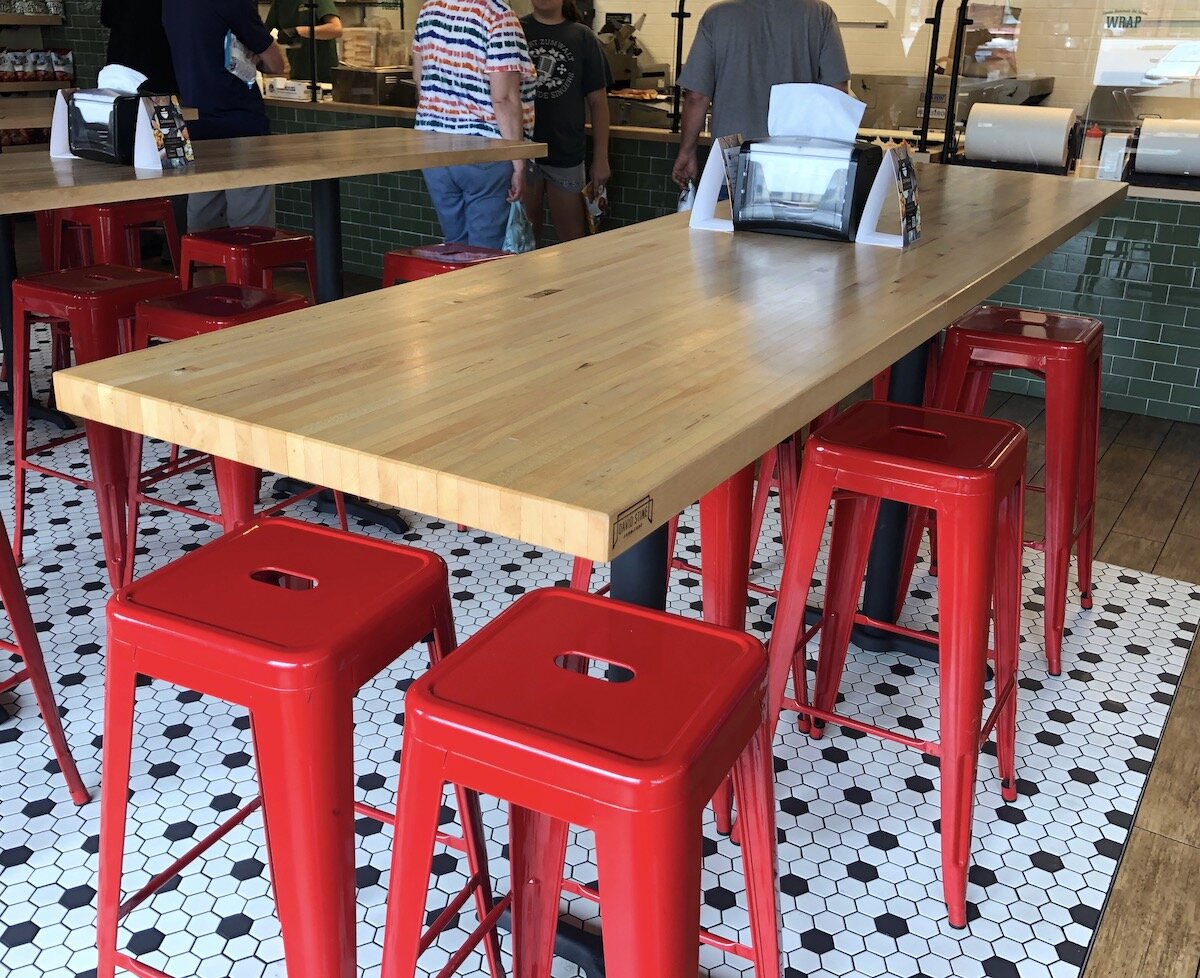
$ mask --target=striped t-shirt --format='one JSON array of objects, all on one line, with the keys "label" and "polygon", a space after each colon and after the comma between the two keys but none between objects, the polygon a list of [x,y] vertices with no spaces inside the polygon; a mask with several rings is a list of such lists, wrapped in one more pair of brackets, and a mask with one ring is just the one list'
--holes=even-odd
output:
[{"label": "striped t-shirt", "polygon": [[414,28],[414,52],[419,56],[421,73],[416,129],[496,137],[501,136],[491,97],[488,74],[507,71],[521,72],[525,135],[532,135],[535,78],[522,27],[505,0],[424,0]]}]

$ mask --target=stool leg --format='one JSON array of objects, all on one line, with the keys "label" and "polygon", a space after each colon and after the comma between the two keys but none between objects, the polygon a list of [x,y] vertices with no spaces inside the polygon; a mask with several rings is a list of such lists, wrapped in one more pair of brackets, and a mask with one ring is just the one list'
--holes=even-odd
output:
[{"label": "stool leg", "polygon": [[396,825],[403,827],[403,844],[394,843],[391,861],[391,873],[387,906],[381,978],[413,978],[422,948],[422,928],[444,784],[441,752],[429,748],[417,739],[413,723],[406,728],[398,791]]},{"label": "stool leg", "polygon": [[966,926],[966,891],[972,832],[972,819],[982,715],[982,697],[988,636],[996,533],[996,500],[985,497],[959,497],[954,514],[939,514],[939,561],[942,571],[939,581],[939,698],[942,710],[940,726],[941,833],[943,888],[950,924],[958,929]]},{"label": "stool leg", "polygon": [[1024,480],[1020,481],[1001,504],[998,526],[994,591],[995,675],[995,691],[1000,712],[996,727],[997,750],[1002,796],[1007,801],[1016,801],[1015,750],[1022,578]]},{"label": "stool leg", "polygon": [[180,237],[175,217],[173,204],[168,203],[161,220],[168,250],[171,260],[173,270],[178,273],[181,267],[181,248]]},{"label": "stool leg", "polygon": [[92,246],[96,264],[139,265],[141,261],[131,261],[132,256],[128,254],[128,243],[125,230],[116,220],[100,219],[91,223]]},{"label": "stool leg", "polygon": [[702,819],[700,810],[679,808],[628,814],[607,813],[595,827],[604,941],[605,971],[607,978],[685,977],[698,974]]},{"label": "stool leg", "polygon": [[136,688],[136,674],[131,661],[132,649],[122,643],[118,651],[116,641],[111,641],[106,666],[101,794],[100,842],[97,891],[97,943],[98,957],[97,978],[113,978],[116,965],[118,923],[120,915],[121,887]]},{"label": "stool leg", "polygon": [[[833,488],[833,474],[820,467],[809,457],[802,468],[798,496],[793,518],[793,536],[786,552],[774,624],[769,647],[769,722],[773,734],[783,703],[789,673],[795,656],[804,656],[804,650],[797,647],[804,630],[806,608]],[[797,699],[802,706],[808,702],[806,684],[800,682],[795,689]],[[807,719],[801,715],[801,729],[806,729]]]},{"label": "stool leg", "polygon": [[45,665],[42,650],[17,568],[9,550],[10,544],[2,521],[0,521],[0,597],[8,614],[14,639],[46,728],[51,745],[72,798],[77,805],[85,804],[90,796],[83,784],[65,736],[50,680]]},{"label": "stool leg", "polygon": [[247,523],[254,518],[254,500],[260,471],[250,466],[213,456],[213,471],[221,509],[222,523],[225,532],[230,532]]},{"label": "stool leg", "polygon": [[127,466],[128,476],[126,500],[126,562],[125,567],[126,583],[131,582],[135,575],[138,518],[140,513],[141,471],[143,456],[143,438],[140,434],[130,433],[127,440],[129,454]]},{"label": "stool leg", "polygon": [[23,539],[26,475],[25,461],[28,443],[27,419],[30,381],[29,372],[30,325],[24,303],[14,298],[13,305],[13,350],[8,362],[13,404],[14,466],[13,471],[14,493],[14,512],[12,549],[16,565],[23,563]]},{"label": "stool leg", "polygon": [[781,541],[785,553],[789,544],[796,499],[798,491],[799,471],[799,451],[800,447],[798,438],[794,437],[785,441],[780,448],[778,471],[781,523]]},{"label": "stool leg", "polygon": [[777,873],[776,810],[772,751],[768,723],[763,723],[735,766],[733,775],[739,808],[738,823],[754,955],[754,975],[758,978],[783,974]]},{"label": "stool leg", "polygon": [[1046,380],[1046,416],[1045,539],[1044,551],[1045,567],[1045,632],[1047,667],[1050,675],[1061,674],[1061,650],[1065,616],[1066,595],[1074,530],[1077,485],[1080,466],[1080,446],[1085,434],[1081,430],[1083,407],[1079,394],[1090,386],[1083,377],[1073,384],[1065,371],[1048,364]]},{"label": "stool leg", "polygon": [[570,587],[575,590],[584,591],[589,590],[593,567],[592,561],[577,557],[573,560]]},{"label": "stool leg", "polygon": [[[512,803],[510,807],[510,853],[513,902],[512,906],[513,934],[513,978],[546,978],[551,972],[569,826],[566,822]],[[606,893],[604,907],[608,906]]]},{"label": "stool leg", "polygon": [[1078,482],[1078,510],[1083,516],[1076,541],[1078,582],[1081,594],[1081,606],[1085,609],[1091,609],[1093,602],[1092,596],[1093,584],[1092,573],[1094,540],[1099,427],[1101,370],[1102,358],[1098,356],[1089,367],[1089,386],[1088,399],[1084,412],[1084,428],[1081,446]]},{"label": "stool leg", "polygon": [[272,882],[282,933],[288,975],[292,978],[355,978],[355,947],[353,757],[353,714],[351,694],[337,686],[325,685],[274,695],[253,706],[251,717]]},{"label": "stool leg", "polygon": [[[778,460],[779,452],[778,446],[771,449],[761,458],[754,490],[750,530],[750,545],[749,558],[753,561],[761,533],[761,529],[768,503],[771,485],[775,482],[776,465]],[[781,513],[783,508],[781,503]]]},{"label": "stool leg", "polygon": [[[927,528],[931,530],[930,513],[925,507],[910,506],[908,514],[900,566],[900,575],[897,591],[895,618],[899,617],[908,597],[922,538]],[[933,545],[931,540],[931,566],[934,560]]]},{"label": "stool leg", "polygon": [[[745,627],[749,566],[750,514],[753,490],[753,465],[746,467],[703,497],[700,502],[701,541],[707,551],[702,562],[702,601],[705,621],[742,631]],[[732,782],[727,778],[712,800],[718,831],[727,835],[732,829]]]},{"label": "stool leg", "polygon": [[[455,785],[455,792],[474,892],[479,921],[485,920],[495,906],[486,848],[486,836],[478,793],[470,789]],[[441,600],[436,602],[433,611],[433,640],[430,646],[431,665],[439,662],[457,647],[453,615],[447,586]],[[505,978],[498,932],[494,927],[489,929],[483,940],[490,975],[494,978]],[[561,883],[561,864],[559,870]]]},{"label": "stool leg", "polygon": [[180,250],[179,269],[183,291],[191,290],[195,263],[188,240],[185,238],[181,240]]},{"label": "stool leg", "polygon": [[[848,650],[880,502],[878,497],[845,494],[837,497],[834,504],[834,513],[816,679],[813,703],[819,710],[831,711],[834,706]],[[825,721],[815,720],[811,732],[813,738],[821,738]]]}]

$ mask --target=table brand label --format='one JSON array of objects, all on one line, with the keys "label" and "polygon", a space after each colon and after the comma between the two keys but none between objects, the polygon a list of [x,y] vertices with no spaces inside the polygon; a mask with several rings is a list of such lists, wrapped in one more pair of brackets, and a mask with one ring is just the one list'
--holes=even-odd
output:
[{"label": "table brand label", "polygon": [[627,539],[651,524],[653,519],[653,503],[652,498],[648,496],[619,514],[614,522],[612,534],[612,544],[614,548],[622,541]]}]

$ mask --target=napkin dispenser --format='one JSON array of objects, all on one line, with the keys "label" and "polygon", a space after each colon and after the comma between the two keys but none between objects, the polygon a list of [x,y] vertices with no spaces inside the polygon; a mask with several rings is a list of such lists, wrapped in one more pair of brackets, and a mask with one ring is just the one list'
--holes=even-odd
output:
[{"label": "napkin dispenser", "polygon": [[855,240],[861,217],[884,156],[880,146],[859,141],[851,142],[815,137],[791,136],[756,139],[743,142],[737,161],[733,203],[733,222],[736,229],[845,241]]},{"label": "napkin dispenser", "polygon": [[133,161],[140,97],[106,89],[73,91],[67,98],[67,116],[69,147],[74,156],[94,161],[130,165]]}]

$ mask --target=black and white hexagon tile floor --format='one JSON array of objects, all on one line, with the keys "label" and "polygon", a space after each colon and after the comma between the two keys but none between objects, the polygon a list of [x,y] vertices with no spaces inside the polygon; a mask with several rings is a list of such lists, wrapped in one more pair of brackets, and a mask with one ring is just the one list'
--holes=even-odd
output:
[{"label": "black and white hexagon tile floor", "polygon": [[[948,927],[940,897],[937,769],[916,752],[836,728],[813,743],[785,718],[775,745],[786,976],[921,978],[1074,978],[1078,975],[1127,834],[1200,612],[1200,587],[1100,564],[1093,611],[1069,604],[1062,678],[1046,676],[1041,641],[1040,557],[1028,551],[1018,743],[1019,800],[1001,802],[992,751],[982,758],[969,893],[971,924],[961,933]],[[0,973],[13,978],[88,975],[94,967],[95,886],[98,803],[76,809],[54,769],[32,698],[26,685],[0,698]],[[140,690],[126,887],[139,885],[256,790],[246,717],[238,709],[156,682]],[[104,604],[108,591],[90,495],[59,481],[33,478],[24,575],[70,739],[86,784],[98,789],[103,685]],[[255,815],[124,922],[121,940],[147,963],[179,976],[250,978],[285,974],[260,822]],[[465,638],[523,591],[566,581],[570,563],[561,555],[416,517],[407,541],[442,554],[450,565],[459,635]],[[405,682],[424,666],[423,652],[414,649],[361,693],[356,712],[358,796],[384,809],[393,806]],[[843,692],[863,714],[932,738],[936,735],[935,670],[913,659],[852,651]],[[360,818],[357,842],[360,972],[376,975],[380,961],[391,830]],[[737,848],[717,835],[710,821],[706,826],[703,924],[749,942]],[[213,536],[213,527],[159,510],[144,513],[142,573]],[[932,627],[936,582],[917,574],[906,617],[915,628]],[[431,911],[464,882],[458,854],[440,854]],[[759,544],[757,577],[775,581],[781,560],[774,512]],[[496,873],[505,887],[505,814],[495,802],[485,809]],[[699,581],[679,572],[672,579],[671,608],[687,616],[700,612]],[[704,969],[715,978],[752,973],[741,960],[704,949]],[[576,879],[595,880],[586,839],[574,839],[568,857]],[[424,956],[423,966],[436,973],[462,934],[449,934]],[[750,627],[764,638],[769,632],[768,601],[751,598]],[[211,501],[210,480],[198,473],[177,491]],[[600,924],[595,906],[573,899],[568,909],[589,927]],[[681,526],[680,551],[698,551],[694,512]],[[11,490],[0,494],[5,520],[11,525]],[[462,973],[484,973],[479,956],[469,959]],[[583,973],[559,959],[555,977]],[[70,461],[85,459],[78,444],[62,452]]]}]

